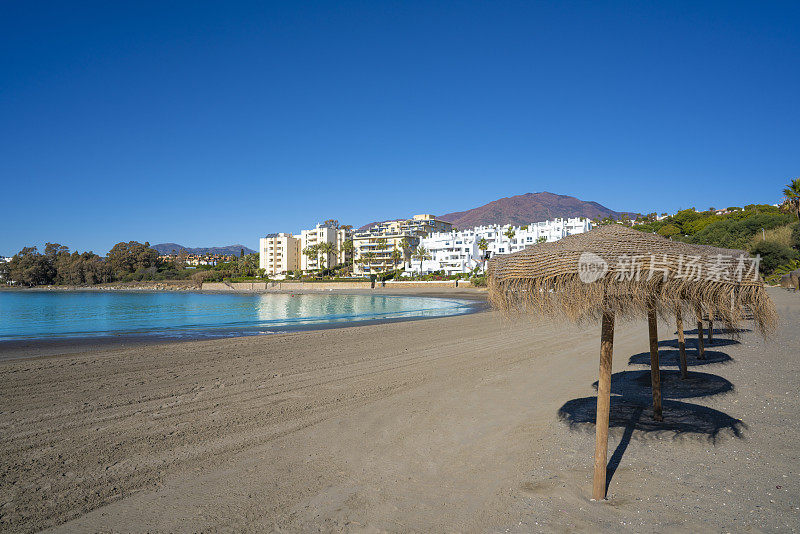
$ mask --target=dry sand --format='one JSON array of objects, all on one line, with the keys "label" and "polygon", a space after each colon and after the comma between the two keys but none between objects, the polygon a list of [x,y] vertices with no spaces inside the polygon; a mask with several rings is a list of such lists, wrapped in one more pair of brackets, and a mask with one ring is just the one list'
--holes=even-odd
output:
[{"label": "dry sand", "polygon": [[[96,349],[86,353],[0,362],[0,530],[25,532],[53,527],[63,531],[512,531],[794,531],[800,522],[800,403],[798,399],[800,294],[771,291],[781,314],[781,330],[769,344],[746,332],[737,343],[719,332],[707,365],[692,367],[709,375],[693,377],[693,388],[681,387],[665,375],[665,399],[665,413],[667,430],[649,424],[646,386],[635,372],[647,346],[645,322],[617,325],[614,360],[615,384],[628,401],[617,400],[609,447],[618,465],[610,483],[608,503],[589,502],[594,436],[590,423],[598,361],[599,327],[504,323],[492,312],[447,318],[249,338]],[[674,328],[661,324],[665,364],[673,360]]]}]

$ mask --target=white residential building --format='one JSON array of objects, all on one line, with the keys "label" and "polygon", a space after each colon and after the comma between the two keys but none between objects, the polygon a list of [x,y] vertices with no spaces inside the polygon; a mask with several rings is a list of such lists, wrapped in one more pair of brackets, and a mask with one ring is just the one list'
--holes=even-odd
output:
[{"label": "white residential building", "polygon": [[[344,243],[352,238],[352,231],[350,227],[342,228],[335,222],[317,224],[313,229],[301,231],[300,242],[300,267],[304,272],[321,268],[327,268],[344,263],[350,259],[353,253],[343,251]],[[321,252],[315,255],[308,255],[303,252],[311,247],[330,243],[330,250],[326,252]]]},{"label": "white residential building", "polygon": [[[481,226],[465,230],[435,233],[421,239],[419,244],[427,250],[430,259],[421,260],[412,257],[411,272],[426,274],[442,270],[447,275],[469,272],[483,263],[484,256],[488,258],[498,254],[506,254],[516,252],[541,241],[553,242],[566,236],[586,232],[592,228],[591,220],[584,218],[578,218],[558,219],[521,226],[501,225]],[[482,239],[486,240],[487,248],[484,254],[479,245]]]},{"label": "white residential building", "polygon": [[418,246],[420,239],[434,232],[448,232],[453,228],[451,223],[437,219],[431,214],[421,214],[409,219],[389,221],[377,224],[362,232],[354,233],[353,240],[355,256],[354,269],[354,275],[365,275],[389,271],[405,265],[406,261],[414,249]]},{"label": "white residential building", "polygon": [[260,268],[265,269],[267,276],[285,275],[288,271],[294,271],[300,269],[301,240],[290,233],[274,233],[260,239],[259,254],[259,264]]}]

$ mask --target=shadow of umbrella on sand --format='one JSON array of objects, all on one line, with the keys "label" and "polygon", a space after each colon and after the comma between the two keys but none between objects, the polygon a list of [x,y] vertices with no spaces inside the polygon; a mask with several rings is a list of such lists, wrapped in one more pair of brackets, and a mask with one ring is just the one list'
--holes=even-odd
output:
[{"label": "shadow of umbrella on sand", "polygon": [[[747,427],[742,421],[717,410],[700,405],[678,401],[664,400],[665,413],[663,421],[655,421],[647,415],[652,415],[652,407],[636,400],[614,395],[611,399],[612,408],[608,426],[615,429],[630,429],[633,436],[644,438],[646,432],[674,438],[686,438],[709,441],[714,443],[726,437],[742,438],[742,433]],[[558,416],[561,421],[567,423],[572,429],[592,431],[595,426],[597,397],[585,397],[568,401],[558,411]]]},{"label": "shadow of umbrella on sand", "polygon": [[[683,379],[679,371],[666,370],[661,372],[661,378],[662,398],[667,399],[678,399],[697,398],[723,394],[732,392],[734,388],[733,384],[724,378],[713,374],[700,372],[690,372],[687,379]],[[650,372],[646,370],[633,370],[614,373],[611,378],[611,393],[631,400],[636,399],[641,403],[645,403],[650,395]],[[599,382],[593,382],[593,388],[597,390]]]},{"label": "shadow of umbrella on sand", "polygon": [[[663,424],[656,316],[668,317],[685,312],[701,310],[730,329],[735,329],[747,313],[751,312],[757,329],[765,336],[776,327],[777,314],[756,271],[752,278],[732,278],[729,274],[737,268],[737,258],[721,258],[694,246],[612,224],[585,233],[573,235],[551,243],[539,243],[512,254],[495,256],[489,263],[488,276],[489,297],[493,306],[509,315],[544,316],[576,322],[601,321],[600,373],[595,415],[596,444],[593,483],[593,500],[603,500],[606,494],[607,447],[611,405],[610,400],[614,326],[616,318],[647,318],[651,360],[652,424]],[[691,258],[692,271],[688,276],[686,271],[686,258]]]},{"label": "shadow of umbrella on sand", "polygon": [[[609,423],[612,435],[621,435],[619,443],[607,464],[607,473],[606,490],[629,444],[632,439],[662,438],[702,440],[714,443],[729,437],[740,438],[747,427],[745,423],[717,410],[703,406],[679,401],[665,400],[663,421],[655,421],[652,417],[652,407],[639,401],[617,396],[612,396]],[[596,431],[597,405],[597,397],[585,397],[568,401],[558,411],[559,420],[569,425],[571,429],[589,432]]]},{"label": "shadow of umbrella on sand", "polygon": [[[721,351],[709,350],[705,350],[705,359],[701,359],[694,358],[687,360],[687,365],[691,367],[715,364],[725,364],[735,361],[727,354]],[[661,367],[681,367],[679,350],[663,350],[659,349],[659,362]],[[650,365],[650,352],[643,352],[634,355],[629,358],[628,365]]]}]

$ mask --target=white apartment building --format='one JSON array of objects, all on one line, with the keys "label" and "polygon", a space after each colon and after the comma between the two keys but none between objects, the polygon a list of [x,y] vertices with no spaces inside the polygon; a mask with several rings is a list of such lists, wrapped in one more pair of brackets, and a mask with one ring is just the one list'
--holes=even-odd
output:
[{"label": "white apartment building", "polygon": [[[592,229],[591,220],[584,218],[560,219],[520,226],[500,225],[481,226],[465,230],[435,233],[421,239],[419,245],[425,248],[431,257],[427,259],[411,258],[411,273],[424,274],[441,271],[448,275],[468,272],[483,264],[484,256],[488,258],[498,254],[506,254],[516,252],[541,241],[553,242],[566,236],[585,232]],[[479,245],[482,239],[486,240],[487,248],[485,252],[481,250]]]},{"label": "white apartment building", "polygon": [[385,272],[395,269],[405,264],[410,258],[412,252],[417,246],[422,238],[434,232],[449,232],[452,228],[452,224],[438,219],[429,214],[416,215],[411,219],[388,221],[374,226],[365,231],[354,234],[353,239],[355,257],[354,268],[354,275],[362,275]]},{"label": "white apartment building", "polygon": [[274,233],[260,239],[259,250],[259,264],[260,268],[265,269],[267,276],[285,275],[288,271],[294,271],[300,269],[301,244],[301,239],[294,236],[290,233]]},{"label": "white apartment building", "polygon": [[[344,250],[344,243],[352,238],[352,229],[348,228],[342,228],[336,223],[319,223],[313,229],[301,231],[300,242],[300,267],[303,271],[307,271],[332,267],[336,265],[346,263],[353,254]],[[331,249],[327,252],[319,252],[315,254],[309,255],[304,252],[312,247],[330,243]]]}]

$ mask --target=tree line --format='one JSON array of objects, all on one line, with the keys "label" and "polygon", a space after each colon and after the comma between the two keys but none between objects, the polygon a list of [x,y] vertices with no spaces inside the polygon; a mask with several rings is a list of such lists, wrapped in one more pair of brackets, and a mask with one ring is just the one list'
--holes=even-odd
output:
[{"label": "tree line", "polygon": [[12,257],[11,261],[0,263],[0,279],[8,283],[30,287],[40,285],[90,285],[118,281],[129,281],[138,274],[140,279],[145,279],[148,274],[152,280],[160,270],[168,270],[159,260],[157,251],[151,248],[148,242],[142,243],[132,241],[117,243],[104,258],[92,252],[70,252],[69,248],[57,243],[46,243],[43,254],[35,247],[25,247]]}]

